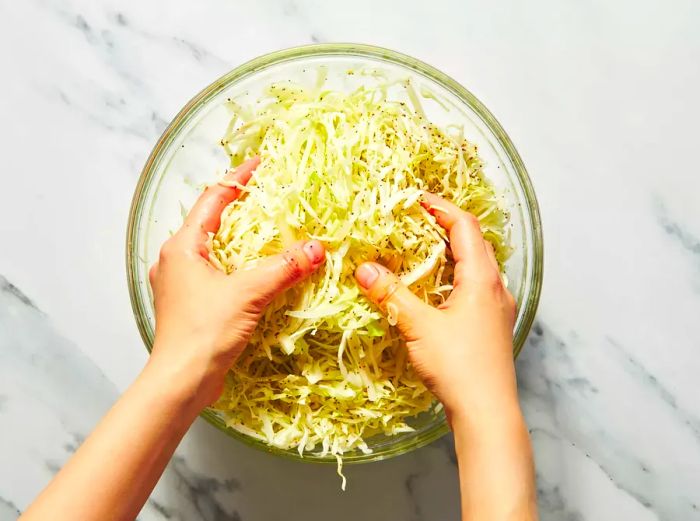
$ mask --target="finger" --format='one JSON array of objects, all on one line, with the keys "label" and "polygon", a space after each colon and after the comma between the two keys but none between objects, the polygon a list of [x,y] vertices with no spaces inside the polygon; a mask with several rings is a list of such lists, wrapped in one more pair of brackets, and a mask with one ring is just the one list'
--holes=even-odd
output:
[{"label": "finger", "polygon": [[159,264],[157,260],[151,267],[148,274],[149,276],[149,280],[151,287],[153,287],[155,282],[158,271]]},{"label": "finger", "polygon": [[492,243],[488,241],[484,240],[486,251],[491,264],[496,270],[500,272],[498,262],[495,254],[495,250]]},{"label": "finger", "polygon": [[410,291],[395,274],[382,265],[372,262],[367,262],[360,265],[355,272],[355,276],[365,296],[385,313],[391,325],[397,325],[403,336],[409,341],[417,338],[417,326],[421,321],[426,319],[426,314],[431,308]]},{"label": "finger", "polygon": [[228,173],[223,180],[224,184],[218,183],[209,187],[204,191],[190,211],[183,224],[182,231],[190,240],[197,244],[206,242],[208,232],[216,232],[220,226],[221,214],[227,205],[240,196],[241,189],[234,185],[246,185],[252,176],[253,172],[260,162],[260,158],[256,156],[243,163],[234,171]]},{"label": "finger", "polygon": [[483,238],[478,221],[474,215],[464,211],[453,203],[431,193],[424,191],[421,204],[449,234],[450,240],[450,246],[456,262],[468,259],[475,256],[481,259],[486,259],[486,251]]},{"label": "finger", "polygon": [[266,306],[277,295],[311,275],[325,260],[325,249],[322,243],[316,240],[297,242],[282,253],[266,258],[252,269],[236,273],[240,276],[245,277],[256,297]]},{"label": "finger", "polygon": [[455,262],[454,287],[451,298],[456,298],[464,294],[464,290],[467,286],[466,282],[469,278],[473,280],[479,278],[492,269],[487,248],[478,221],[474,215],[464,211],[451,202],[428,192],[424,192],[421,203],[424,208],[435,217],[437,222],[446,229],[449,235],[451,249]]}]

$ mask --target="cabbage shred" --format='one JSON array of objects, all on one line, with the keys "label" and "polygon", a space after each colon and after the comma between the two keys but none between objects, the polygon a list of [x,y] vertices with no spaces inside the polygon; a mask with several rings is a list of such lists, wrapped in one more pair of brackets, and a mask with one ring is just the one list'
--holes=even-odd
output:
[{"label": "cabbage shred", "polygon": [[413,87],[408,81],[391,83],[380,78],[349,93],[324,88],[323,81],[311,88],[287,82],[272,84],[255,107],[244,107],[229,99],[233,117],[222,142],[234,167],[255,154],[262,159],[242,198],[231,203],[223,213],[220,229],[210,239],[210,261],[224,272],[253,268],[262,257],[277,253],[295,241],[313,237],[326,244],[326,264],[304,282],[280,296],[266,309],[243,355],[228,374],[224,392],[214,406],[234,429],[279,448],[337,456],[353,450],[371,452],[366,439],[376,434],[393,435],[411,431],[410,418],[430,409],[435,401],[408,361],[406,347],[394,325],[396,317],[385,318],[359,291],[353,273],[358,264],[372,259],[397,272],[416,295],[434,306],[444,302],[452,288],[453,265],[445,246],[444,232],[418,202],[423,189],[445,197],[478,216],[484,235],[494,246],[500,264],[508,258],[507,216],[492,185],[485,180],[476,147],[466,140],[459,127],[438,128],[425,119]]}]

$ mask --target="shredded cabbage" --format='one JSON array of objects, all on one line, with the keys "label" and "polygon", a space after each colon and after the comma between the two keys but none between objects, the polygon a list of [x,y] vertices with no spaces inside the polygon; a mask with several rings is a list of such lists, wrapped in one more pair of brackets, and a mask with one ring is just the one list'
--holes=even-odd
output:
[{"label": "shredded cabbage", "polygon": [[[371,452],[366,439],[376,434],[392,435],[412,431],[407,419],[430,409],[435,401],[408,362],[405,346],[395,327],[397,310],[391,308],[386,318],[360,294],[353,275],[356,266],[373,259],[396,271],[415,294],[432,305],[439,305],[451,292],[453,265],[446,252],[444,232],[418,202],[422,189],[444,196],[478,217],[485,237],[493,244],[501,265],[509,253],[506,225],[509,218],[491,184],[484,178],[477,148],[465,139],[461,127],[438,128],[427,120],[411,82],[390,82],[380,77],[349,93],[326,89],[322,70],[318,84],[310,88],[288,82],[272,84],[254,107],[244,107],[229,99],[233,116],[221,144],[230,156],[232,168],[256,153],[262,159],[242,199],[232,202],[223,213],[220,229],[210,238],[210,262],[226,272],[251,268],[263,257],[277,253],[296,240],[315,237],[327,246],[326,264],[306,281],[277,298],[266,310],[243,355],[227,376],[225,390],[214,407],[223,413],[230,427],[278,448],[336,455],[340,471],[343,453],[354,450]],[[423,97],[437,98],[421,91]]]}]

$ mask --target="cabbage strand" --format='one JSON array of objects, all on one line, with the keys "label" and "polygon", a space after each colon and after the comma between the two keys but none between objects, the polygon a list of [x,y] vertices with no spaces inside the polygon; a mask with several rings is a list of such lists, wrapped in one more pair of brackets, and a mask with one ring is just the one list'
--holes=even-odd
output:
[{"label": "cabbage strand", "polygon": [[223,213],[220,229],[210,239],[211,262],[226,273],[251,268],[263,257],[279,252],[296,240],[314,238],[326,245],[326,264],[310,278],[277,298],[265,311],[243,355],[227,376],[225,391],[214,407],[223,413],[230,427],[276,447],[339,456],[354,449],[371,452],[366,439],[375,434],[391,435],[411,431],[410,418],[431,408],[435,401],[407,360],[406,346],[395,327],[361,295],[353,275],[356,267],[364,261],[378,261],[397,273],[417,296],[435,306],[446,300],[452,288],[453,263],[446,254],[444,232],[418,202],[423,189],[445,197],[478,216],[486,238],[493,243],[500,264],[508,257],[507,217],[492,186],[485,180],[476,147],[467,141],[458,127],[440,129],[426,120],[409,81],[390,83],[383,80],[347,93],[317,87],[308,89],[289,82],[274,84],[254,107],[243,107],[229,100],[233,116],[222,142],[234,167],[255,154],[262,159],[242,199],[232,202]]}]

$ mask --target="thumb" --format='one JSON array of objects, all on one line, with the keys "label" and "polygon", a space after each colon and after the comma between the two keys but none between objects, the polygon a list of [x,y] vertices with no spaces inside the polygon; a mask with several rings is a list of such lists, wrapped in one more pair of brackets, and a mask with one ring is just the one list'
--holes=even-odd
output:
[{"label": "thumb", "polygon": [[253,287],[258,297],[265,306],[278,295],[310,275],[325,261],[325,249],[322,243],[317,240],[297,242],[281,253],[266,258],[253,268],[244,272],[244,276]]},{"label": "thumb", "polygon": [[388,321],[392,325],[397,325],[401,333],[407,341],[417,340],[419,336],[418,331],[420,325],[428,316],[433,309],[421,300],[406,287],[395,274],[382,265],[372,262],[367,262],[360,265],[355,272],[355,276],[365,296],[387,314]]}]

